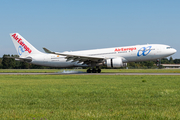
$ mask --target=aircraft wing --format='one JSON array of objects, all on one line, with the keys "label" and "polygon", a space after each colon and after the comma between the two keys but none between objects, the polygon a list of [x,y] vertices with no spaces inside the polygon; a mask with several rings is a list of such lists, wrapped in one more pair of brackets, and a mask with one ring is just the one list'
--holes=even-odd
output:
[{"label": "aircraft wing", "polygon": [[46,53],[56,54],[57,55],[66,56],[66,61],[71,61],[72,59],[72,62],[76,62],[80,63],[83,62],[83,64],[90,64],[92,62],[100,63],[101,62],[104,60],[104,57],[90,56],[80,55],[76,55],[68,53],[62,53],[56,52],[52,52],[46,48],[43,48]]}]

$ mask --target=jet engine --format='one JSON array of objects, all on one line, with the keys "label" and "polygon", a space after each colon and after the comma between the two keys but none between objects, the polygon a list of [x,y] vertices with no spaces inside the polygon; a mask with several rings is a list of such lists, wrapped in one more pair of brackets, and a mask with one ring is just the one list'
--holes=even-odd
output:
[{"label": "jet engine", "polygon": [[108,68],[116,68],[123,67],[127,66],[127,63],[123,63],[122,60],[122,58],[118,57],[120,58],[116,58],[108,59],[106,60],[106,64]]}]

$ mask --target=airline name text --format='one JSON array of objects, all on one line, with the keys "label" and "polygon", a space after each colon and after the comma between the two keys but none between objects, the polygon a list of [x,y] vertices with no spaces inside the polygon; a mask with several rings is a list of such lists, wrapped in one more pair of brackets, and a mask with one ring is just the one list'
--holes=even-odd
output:
[{"label": "airline name text", "polygon": [[30,53],[33,51],[23,42],[21,38],[18,37],[18,34],[17,36],[15,32],[12,36],[25,50],[26,51],[28,51]]},{"label": "airline name text", "polygon": [[131,51],[136,50],[136,47],[131,47],[133,48],[117,48],[116,47],[115,52],[122,51]]}]

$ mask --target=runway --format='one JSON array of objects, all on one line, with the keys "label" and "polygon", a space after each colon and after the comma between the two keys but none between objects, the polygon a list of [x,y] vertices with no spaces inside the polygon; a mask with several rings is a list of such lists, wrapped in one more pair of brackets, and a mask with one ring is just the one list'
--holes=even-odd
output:
[{"label": "runway", "polygon": [[180,73],[0,73],[0,75],[180,75]]}]

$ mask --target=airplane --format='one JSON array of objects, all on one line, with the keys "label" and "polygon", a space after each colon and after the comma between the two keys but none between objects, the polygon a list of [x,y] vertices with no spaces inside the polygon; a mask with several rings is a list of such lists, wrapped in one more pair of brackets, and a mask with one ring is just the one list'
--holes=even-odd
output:
[{"label": "airplane", "polygon": [[52,67],[66,68],[71,67],[89,67],[89,69],[87,69],[87,73],[100,73],[101,71],[100,67],[102,66],[106,66],[109,68],[115,68],[124,67],[126,66],[128,62],[134,62],[145,61],[156,60],[158,59],[167,57],[177,52],[177,50],[173,48],[168,45],[158,44],[152,44],[138,45],[130,46],[118,47],[99,49],[88,50],[68,52],[53,52],[47,49],[48,48],[43,48],[45,52],[45,53],[39,51],[26,40],[18,33],[11,33],[10,36],[13,42],[19,57],[16,57],[15,60],[31,63],[37,65],[47,66]]}]

